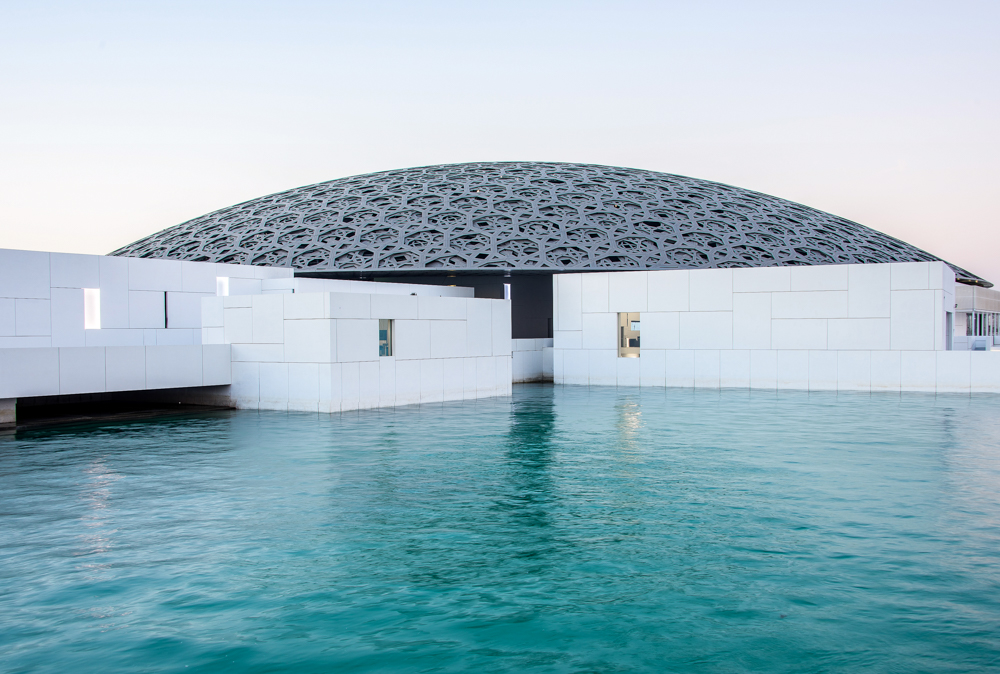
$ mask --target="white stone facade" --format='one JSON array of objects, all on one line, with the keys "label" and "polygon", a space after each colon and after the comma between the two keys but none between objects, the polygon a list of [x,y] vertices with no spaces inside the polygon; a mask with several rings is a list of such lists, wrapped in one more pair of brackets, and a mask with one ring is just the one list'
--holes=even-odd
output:
[{"label": "white stone facade", "polygon": [[[501,300],[397,294],[406,284],[385,284],[394,286],[395,294],[315,292],[212,298],[203,301],[203,326],[206,342],[220,337],[231,346],[233,379],[230,395],[235,406],[243,408],[330,412],[511,394],[510,302]],[[394,342],[392,356],[379,356],[378,319],[393,320]]]},{"label": "white stone facade", "polygon": [[[774,389],[839,390],[1000,391],[1000,354],[993,352],[970,353],[949,350],[948,313],[954,311],[954,275],[944,262],[570,274],[554,276],[554,377],[557,384],[640,386],[737,387]],[[617,347],[618,312],[641,313],[641,357],[619,359]]]},{"label": "white stone facade", "polygon": [[[0,250],[0,424],[12,423],[17,398],[185,388],[178,399],[253,408],[332,411],[509,394],[511,381],[510,302],[472,299],[472,288],[293,278],[291,269],[4,250]],[[395,355],[378,356],[378,322],[380,318],[395,320]]]}]

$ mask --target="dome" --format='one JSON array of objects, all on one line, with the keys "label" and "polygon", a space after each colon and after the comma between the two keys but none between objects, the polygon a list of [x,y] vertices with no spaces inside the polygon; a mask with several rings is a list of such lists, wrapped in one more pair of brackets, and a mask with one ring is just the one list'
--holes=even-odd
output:
[{"label": "dome", "polygon": [[[940,258],[877,231],[827,213],[775,197],[714,182],[644,170],[580,164],[525,162],[503,162],[444,165],[387,171],[304,186],[228,207],[164,230],[110,253],[123,256],[290,267],[309,272],[364,272],[397,273],[432,270],[452,272],[634,270],[714,268],[932,261]],[[989,286],[993,285],[952,264],[960,282]]]}]

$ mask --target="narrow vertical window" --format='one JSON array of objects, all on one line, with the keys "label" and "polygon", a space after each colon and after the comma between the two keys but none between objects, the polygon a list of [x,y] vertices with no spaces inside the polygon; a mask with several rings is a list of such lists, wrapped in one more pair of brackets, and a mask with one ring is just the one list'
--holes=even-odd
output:
[{"label": "narrow vertical window", "polygon": [[229,296],[229,277],[217,277],[217,296]]},{"label": "narrow vertical window", "polygon": [[619,357],[630,358],[638,358],[640,354],[640,314],[636,312],[618,314],[618,353]]},{"label": "narrow vertical window", "polygon": [[393,326],[393,321],[389,319],[379,319],[379,333],[378,337],[379,349],[379,357],[392,356]]},{"label": "narrow vertical window", "polygon": [[84,328],[87,330],[98,330],[101,328],[100,309],[100,289],[83,288],[84,298]]},{"label": "narrow vertical window", "polygon": [[510,300],[511,298],[511,284],[509,283],[505,283],[504,286],[504,299],[506,300]]}]

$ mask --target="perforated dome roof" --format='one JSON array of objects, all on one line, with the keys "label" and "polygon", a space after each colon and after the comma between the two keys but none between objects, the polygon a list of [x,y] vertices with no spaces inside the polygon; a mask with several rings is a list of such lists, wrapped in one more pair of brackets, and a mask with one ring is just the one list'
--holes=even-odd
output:
[{"label": "perforated dome roof", "polygon": [[[507,162],[443,165],[396,170],[339,179],[289,190],[228,207],[164,230],[115,251],[111,255],[290,267],[312,271],[402,272],[409,270],[472,271],[507,270],[562,271],[675,269],[898,262],[939,260],[936,256],[874,230],[836,216],[772,196],[708,181],[651,171],[593,165],[528,162]],[[961,282],[993,285],[952,264]]]}]

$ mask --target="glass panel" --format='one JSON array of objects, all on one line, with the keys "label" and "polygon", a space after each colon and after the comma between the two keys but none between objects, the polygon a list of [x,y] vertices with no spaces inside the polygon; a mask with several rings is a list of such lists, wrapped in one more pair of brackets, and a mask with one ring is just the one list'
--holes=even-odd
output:
[{"label": "glass panel", "polygon": [[618,314],[618,326],[619,330],[618,339],[618,353],[619,357],[636,358],[640,356],[640,314],[636,312]]},{"label": "glass panel", "polygon": [[388,319],[379,319],[379,356],[392,356],[392,321]]}]

